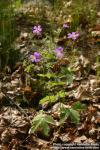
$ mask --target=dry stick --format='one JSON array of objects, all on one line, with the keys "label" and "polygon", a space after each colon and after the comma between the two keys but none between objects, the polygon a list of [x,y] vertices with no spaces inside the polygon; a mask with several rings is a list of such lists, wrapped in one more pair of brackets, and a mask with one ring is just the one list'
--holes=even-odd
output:
[{"label": "dry stick", "polygon": [[22,114],[23,114],[28,118],[29,122],[30,120],[28,116],[25,112],[14,100],[15,99],[10,97],[6,94],[5,93],[6,98],[10,100],[12,104],[14,104]]}]

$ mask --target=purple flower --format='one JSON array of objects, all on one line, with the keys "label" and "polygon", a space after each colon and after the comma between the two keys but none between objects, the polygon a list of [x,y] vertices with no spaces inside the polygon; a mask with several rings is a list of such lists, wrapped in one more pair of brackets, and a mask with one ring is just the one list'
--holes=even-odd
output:
[{"label": "purple flower", "polygon": [[56,52],[56,57],[60,59],[63,58],[64,54],[62,52],[58,52],[57,54]]},{"label": "purple flower", "polygon": [[35,51],[33,55],[30,55],[30,58],[31,62],[36,62],[36,63],[40,61],[40,56],[41,58],[40,53],[36,52]]},{"label": "purple flower", "polygon": [[36,35],[41,35],[42,29],[41,25],[37,25],[39,26],[34,26],[32,30],[32,32]]},{"label": "purple flower", "polygon": [[75,32],[71,32],[73,33],[68,33],[68,39],[76,40],[79,36],[79,33]]},{"label": "purple flower", "polygon": [[62,58],[64,54],[63,53],[63,47],[57,47],[54,52],[55,52],[56,56],[56,57],[61,59]]},{"label": "purple flower", "polygon": [[63,52],[64,48],[62,47],[57,47],[55,50],[55,52]]},{"label": "purple flower", "polygon": [[65,22],[63,25],[63,28],[69,28],[69,27]]}]

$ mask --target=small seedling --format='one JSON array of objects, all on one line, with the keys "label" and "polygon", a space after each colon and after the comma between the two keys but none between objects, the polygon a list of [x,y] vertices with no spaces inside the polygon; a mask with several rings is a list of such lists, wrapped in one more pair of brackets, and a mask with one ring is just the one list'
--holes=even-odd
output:
[{"label": "small seedling", "polygon": [[29,133],[32,133],[40,131],[42,133],[44,134],[42,135],[48,136],[50,131],[50,126],[48,125],[52,124],[50,125],[54,125],[57,123],[55,121],[51,116],[47,115],[42,111],[40,111],[34,118],[32,121],[32,123],[31,127],[29,131]]}]

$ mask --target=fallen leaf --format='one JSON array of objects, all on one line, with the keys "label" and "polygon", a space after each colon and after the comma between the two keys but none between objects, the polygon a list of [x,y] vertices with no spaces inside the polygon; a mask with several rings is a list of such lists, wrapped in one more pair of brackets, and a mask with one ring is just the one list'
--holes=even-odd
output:
[{"label": "fallen leaf", "polygon": [[82,143],[87,140],[87,137],[84,135],[80,137],[78,137],[73,141],[76,143]]}]

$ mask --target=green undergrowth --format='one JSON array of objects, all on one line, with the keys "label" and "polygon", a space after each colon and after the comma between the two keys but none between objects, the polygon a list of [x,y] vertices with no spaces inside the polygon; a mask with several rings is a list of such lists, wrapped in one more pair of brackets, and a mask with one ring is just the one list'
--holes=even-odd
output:
[{"label": "green undergrowth", "polygon": [[13,43],[15,39],[18,34],[17,29],[16,31],[16,27],[15,14],[14,9],[18,7],[19,0],[12,0],[14,1],[6,0],[8,1],[1,0],[0,3],[0,69],[2,69],[6,66],[9,65],[13,66],[18,59],[19,55],[18,57],[18,52],[16,52],[14,48]]},{"label": "green undergrowth", "polygon": [[73,104],[73,106],[68,108],[64,107],[62,103],[61,104],[60,108],[58,109],[61,110],[57,112],[60,113],[59,117],[59,121],[52,119],[54,118],[50,115],[47,115],[46,112],[42,111],[44,110],[38,112],[38,113],[33,119],[31,123],[31,127],[29,133],[36,133],[41,132],[43,135],[48,136],[49,136],[50,132],[51,129],[50,130],[50,126],[51,128],[55,127],[61,127],[62,125],[67,123],[67,119],[70,118],[72,123],[76,125],[79,124],[80,118],[80,113],[78,113],[86,108],[83,104],[79,103],[81,102],[77,102]]}]

